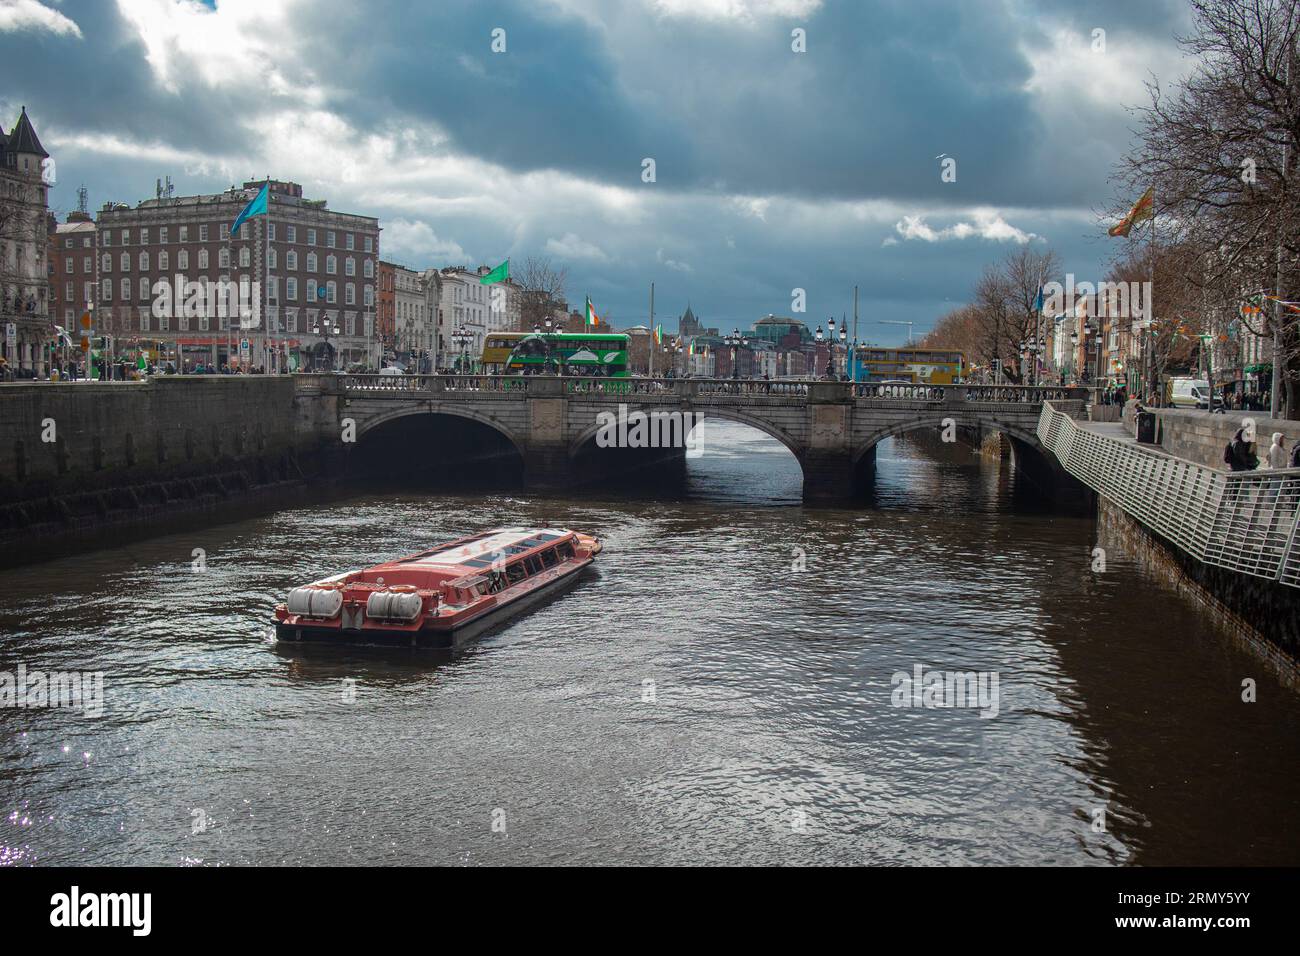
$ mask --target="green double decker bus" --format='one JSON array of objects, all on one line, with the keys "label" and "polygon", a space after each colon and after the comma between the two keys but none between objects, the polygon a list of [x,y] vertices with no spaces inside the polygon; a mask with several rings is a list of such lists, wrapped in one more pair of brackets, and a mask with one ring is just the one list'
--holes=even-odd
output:
[{"label": "green double decker bus", "polygon": [[536,333],[524,336],[511,351],[507,364],[507,374],[562,374],[568,376],[628,378],[628,336],[624,334],[578,333]]}]

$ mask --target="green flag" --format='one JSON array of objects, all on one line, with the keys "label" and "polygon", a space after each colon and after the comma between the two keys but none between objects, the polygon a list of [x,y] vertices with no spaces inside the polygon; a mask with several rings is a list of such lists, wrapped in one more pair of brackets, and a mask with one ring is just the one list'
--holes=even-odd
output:
[{"label": "green flag", "polygon": [[480,284],[491,284],[503,281],[509,278],[509,260],[508,258],[494,269],[480,277]]}]

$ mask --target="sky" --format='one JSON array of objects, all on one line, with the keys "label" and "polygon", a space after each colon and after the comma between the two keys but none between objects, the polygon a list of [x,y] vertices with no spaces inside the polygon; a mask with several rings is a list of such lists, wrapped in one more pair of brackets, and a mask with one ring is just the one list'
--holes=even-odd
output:
[{"label": "sky", "polygon": [[568,300],[580,308],[584,295],[619,328],[646,322],[653,281],[656,321],[672,331],[687,303],[708,326],[745,328],[767,313],[791,315],[795,289],[804,289],[809,326],[852,312],[853,287],[859,286],[860,337],[877,345],[901,342],[909,320],[918,336],[969,296],[983,267],[1022,246],[1054,250],[1078,281],[1098,281],[1121,248],[1100,217],[1117,199],[1110,175],[1133,139],[1133,107],[1148,103],[1145,81],[1173,82],[1190,68],[1174,39],[1190,27],[1185,0],[533,0],[0,0],[0,121],[10,128],[24,104],[57,169],[49,204],[63,218],[84,184],[91,206],[153,198],[156,180],[170,175],[179,196],[218,191],[252,178],[290,179],[334,209],[380,218],[382,258],[418,269],[548,256],[568,269]]}]

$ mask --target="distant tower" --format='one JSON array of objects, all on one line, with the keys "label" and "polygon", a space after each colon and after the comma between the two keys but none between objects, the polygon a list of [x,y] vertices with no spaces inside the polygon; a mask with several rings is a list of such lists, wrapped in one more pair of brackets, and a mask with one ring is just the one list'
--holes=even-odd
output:
[{"label": "distant tower", "polygon": [[14,160],[13,164],[19,173],[31,177],[40,178],[42,170],[42,162],[50,156],[42,147],[23,106],[20,116],[8,138],[7,150]]}]

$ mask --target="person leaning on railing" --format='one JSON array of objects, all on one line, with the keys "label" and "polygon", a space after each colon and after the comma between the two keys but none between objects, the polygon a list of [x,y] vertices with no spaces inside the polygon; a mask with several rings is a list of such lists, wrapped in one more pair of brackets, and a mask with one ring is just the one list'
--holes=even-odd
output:
[{"label": "person leaning on railing", "polygon": [[1225,459],[1232,471],[1246,471],[1258,469],[1259,459],[1255,451],[1255,442],[1245,439],[1245,427],[1237,431],[1226,450]]}]

